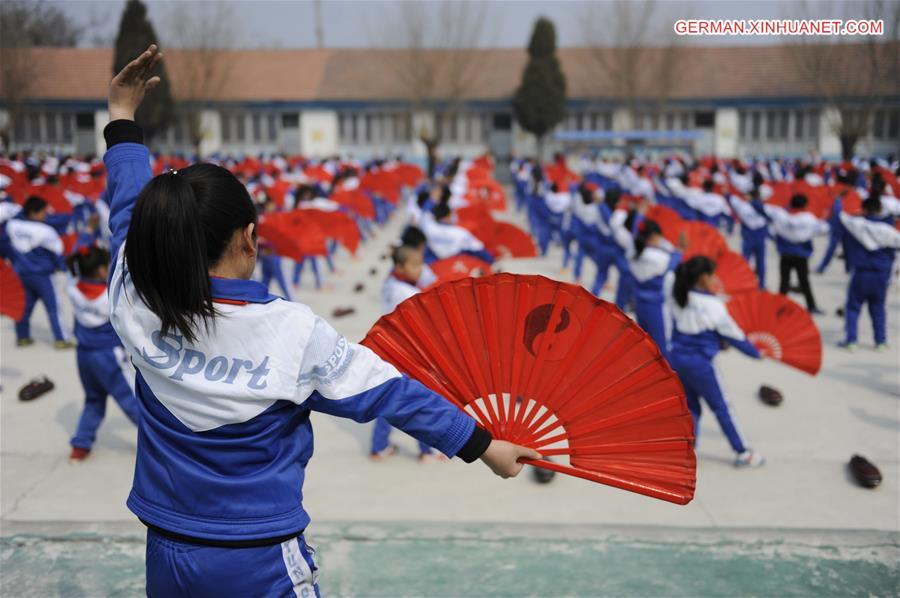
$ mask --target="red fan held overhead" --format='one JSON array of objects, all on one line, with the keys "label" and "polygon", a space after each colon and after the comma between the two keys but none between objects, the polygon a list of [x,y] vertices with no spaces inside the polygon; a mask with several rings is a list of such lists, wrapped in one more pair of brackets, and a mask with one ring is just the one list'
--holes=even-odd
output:
[{"label": "red fan held overhead", "polygon": [[4,315],[16,321],[20,320],[23,316],[26,302],[24,289],[16,273],[7,261],[0,259],[0,314]]},{"label": "red fan held overhead", "polygon": [[799,305],[785,296],[761,291],[755,291],[733,297],[727,304],[730,314],[747,335],[748,339],[766,356],[782,362],[812,375],[816,375],[821,367],[822,355],[822,344],[820,332],[809,313]]},{"label": "red fan held overhead", "polygon": [[525,461],[530,464],[679,504],[687,504],[694,495],[696,459],[693,450],[693,423],[681,384],[647,334],[611,304],[596,298],[581,287],[534,276],[500,274],[482,278],[468,278],[444,284],[412,297],[377,322],[363,342],[382,357],[469,413],[496,438],[530,447],[555,460]]}]

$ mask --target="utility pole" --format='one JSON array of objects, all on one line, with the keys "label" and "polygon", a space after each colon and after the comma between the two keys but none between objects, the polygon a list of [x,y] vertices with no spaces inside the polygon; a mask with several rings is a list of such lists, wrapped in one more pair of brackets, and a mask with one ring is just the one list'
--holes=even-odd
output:
[{"label": "utility pole", "polygon": [[324,38],[321,11],[321,0],[314,0],[315,20],[315,27],[316,47],[320,49],[324,47]]}]

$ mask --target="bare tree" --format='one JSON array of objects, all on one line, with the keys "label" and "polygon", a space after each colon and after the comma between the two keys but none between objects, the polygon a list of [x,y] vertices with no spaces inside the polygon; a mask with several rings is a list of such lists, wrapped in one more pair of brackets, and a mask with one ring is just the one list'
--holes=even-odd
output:
[{"label": "bare tree", "polygon": [[418,138],[426,147],[429,175],[433,174],[437,158],[437,150],[442,141],[443,125],[451,119],[455,119],[464,107],[464,100],[478,85],[480,76],[486,71],[485,53],[476,51],[484,43],[488,19],[486,5],[481,3],[444,0],[439,3],[413,2],[398,2],[381,44],[398,48],[398,52],[385,53],[388,68],[395,76],[401,93],[413,103],[413,110],[430,115],[429,122],[421,122],[415,132]]},{"label": "bare tree", "polygon": [[60,10],[41,1],[3,0],[0,4],[0,97],[8,113],[8,121],[0,130],[0,139],[4,148],[8,148],[21,132],[17,132],[15,128],[36,80],[30,53],[31,48],[42,46],[75,46],[81,38],[83,30],[70,22]]},{"label": "bare tree", "polygon": [[203,112],[219,99],[226,86],[231,70],[231,63],[223,49],[232,48],[239,44],[238,25],[232,4],[221,0],[214,2],[184,2],[174,5],[171,17],[169,43],[179,49],[174,52],[177,63],[177,79],[174,93],[177,104],[176,113],[187,128],[187,134],[195,150],[199,153],[202,141],[209,135],[208,124],[204,122]]},{"label": "bare tree", "polygon": [[599,86],[595,91],[597,95],[616,99],[624,105],[633,124],[639,105],[644,102],[652,102],[658,111],[664,107],[679,76],[683,57],[680,44],[672,29],[672,20],[655,0],[615,0],[610,3],[588,3],[581,19],[583,38],[588,47]]},{"label": "bare tree", "polygon": [[[888,0],[870,0],[866,2],[845,4],[846,18],[880,19],[884,21],[884,36],[837,37],[830,43],[823,43],[821,36],[811,42],[785,46],[784,50],[788,53],[799,73],[837,114],[837,118],[828,124],[840,139],[842,157],[849,160],[853,157],[857,143],[868,135],[871,130],[875,111],[881,106],[888,95],[895,94],[900,90],[900,3]],[[800,9],[805,18],[812,18],[817,7],[801,4]]]}]

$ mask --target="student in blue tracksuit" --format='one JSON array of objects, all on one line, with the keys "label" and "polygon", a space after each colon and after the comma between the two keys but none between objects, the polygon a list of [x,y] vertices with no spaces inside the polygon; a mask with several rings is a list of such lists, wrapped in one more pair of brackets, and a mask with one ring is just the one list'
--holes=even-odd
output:
[{"label": "student in blue tracksuit", "polygon": [[107,397],[111,395],[128,418],[136,425],[138,420],[138,407],[134,392],[134,371],[109,320],[109,304],[107,292],[109,253],[95,244],[79,246],[69,259],[69,267],[74,278],[70,279],[67,290],[75,312],[75,336],[78,342],[76,351],[79,377],[85,392],[85,404],[74,435],[70,441],[71,447],[70,459],[74,462],[82,461],[89,456],[96,437],[96,433],[105,415]]},{"label": "student in blue tracksuit", "polygon": [[744,333],[731,317],[722,301],[711,293],[715,268],[714,262],[705,256],[695,256],[677,267],[673,289],[673,329],[668,362],[678,375],[684,387],[689,407],[694,417],[697,433],[701,408],[701,396],[712,410],[736,455],[735,465],[739,467],[757,467],[764,463],[763,457],[747,447],[734,422],[718,381],[713,361],[724,340],[752,358],[760,358],[760,353],[746,338]]},{"label": "student in blue tracksuit", "polygon": [[620,272],[615,301],[620,308],[624,308],[630,296],[631,284],[628,262],[628,248],[631,243],[631,235],[625,225],[628,215],[626,211],[617,208],[621,194],[618,189],[611,189],[605,192],[603,201],[597,204],[599,215],[594,228],[596,243],[590,246],[590,256],[597,266],[597,273],[591,292],[598,297],[606,281],[610,266],[615,265]]},{"label": "student in blue tracksuit", "polygon": [[867,304],[873,327],[875,345],[878,350],[887,350],[886,299],[896,253],[900,246],[900,231],[893,227],[892,219],[881,217],[881,200],[878,193],[874,193],[863,202],[863,216],[852,216],[843,212],[838,202],[834,209],[837,214],[845,249],[845,256],[851,275],[849,281],[845,311],[845,337],[840,346],[851,349],[856,347],[859,316],[863,305]]},{"label": "student in blue tracksuit", "polygon": [[766,204],[763,209],[771,223],[780,257],[780,280],[779,293],[786,295],[790,289],[791,272],[796,270],[801,290],[805,298],[808,311],[813,314],[823,313],[816,305],[809,279],[809,259],[813,251],[813,237],[828,234],[830,228],[828,223],[820,220],[810,212],[804,210],[809,202],[804,194],[795,194],[790,201],[790,211],[777,206]]},{"label": "student in blue tracksuit", "polygon": [[765,290],[766,260],[766,250],[768,234],[768,221],[759,194],[758,188],[754,188],[749,193],[750,197],[749,201],[745,201],[733,195],[728,195],[728,200],[740,224],[742,247],[742,254],[748,263],[753,263],[758,280],[759,288]]},{"label": "student in blue tracksuit", "polygon": [[30,319],[37,301],[41,301],[46,309],[55,341],[55,347],[61,349],[71,348],[75,345],[66,338],[59,315],[57,299],[52,277],[54,272],[64,268],[63,257],[63,242],[56,230],[45,222],[48,214],[48,204],[42,199],[33,195],[26,200],[21,213],[21,217],[10,220],[6,227],[15,256],[13,264],[25,290],[26,306],[21,320],[17,322],[15,327],[18,346],[28,346],[34,344],[30,332]]},{"label": "student in blue tracksuit", "polygon": [[661,227],[654,220],[646,219],[640,223],[634,242],[635,252],[630,264],[631,273],[635,281],[635,314],[637,323],[654,339],[663,355],[668,358],[668,333],[670,316],[667,312],[667,297],[670,297],[674,281],[674,272],[681,259],[680,253],[663,237]]},{"label": "student in blue tracksuit", "polygon": [[[420,292],[419,282],[426,270],[421,250],[411,245],[401,245],[394,248],[391,256],[393,268],[382,289],[382,314],[392,313],[399,304]],[[379,417],[375,422],[371,443],[370,458],[374,461],[381,461],[395,454],[398,448],[390,443],[391,425],[385,418]],[[426,443],[418,441],[420,462],[443,458],[441,454],[436,452]]]},{"label": "student in blue tracksuit", "polygon": [[252,277],[257,257],[257,213],[244,185],[226,169],[208,163],[153,177],[141,129],[133,122],[135,110],[160,77],[151,76],[162,56],[154,44],[113,78],[109,88],[110,121],[104,132],[108,149],[104,157],[111,199],[112,263],[109,283],[110,321],[136,366],[136,393],[141,411],[133,488],[126,504],[147,527],[146,575],[148,596],[317,596],[317,570],[302,534],[311,520],[301,503],[305,468],[314,451],[310,413],[314,410],[363,422],[379,417],[450,456],[483,461],[505,478],[520,472],[519,458],[541,458],[535,451],[494,439],[462,411],[377,357],[370,349],[350,342],[304,305],[273,297]]}]

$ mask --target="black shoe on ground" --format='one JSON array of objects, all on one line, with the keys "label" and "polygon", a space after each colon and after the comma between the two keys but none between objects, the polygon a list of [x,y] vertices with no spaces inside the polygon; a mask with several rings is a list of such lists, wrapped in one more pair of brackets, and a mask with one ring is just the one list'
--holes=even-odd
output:
[{"label": "black shoe on ground", "polygon": [[880,485],[882,480],[882,476],[878,468],[862,456],[854,455],[849,462],[848,465],[853,476],[860,485],[866,488],[874,488]]}]

